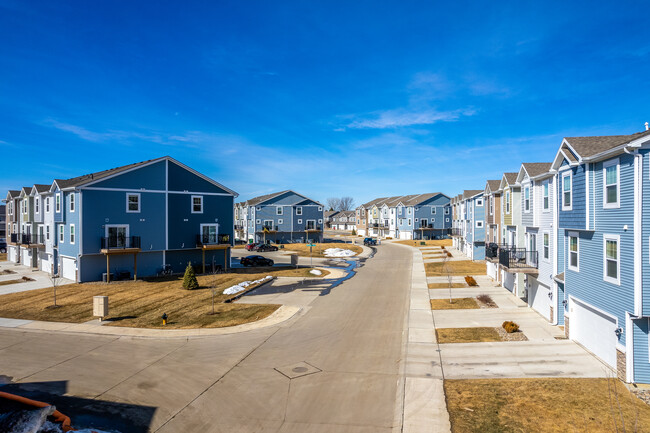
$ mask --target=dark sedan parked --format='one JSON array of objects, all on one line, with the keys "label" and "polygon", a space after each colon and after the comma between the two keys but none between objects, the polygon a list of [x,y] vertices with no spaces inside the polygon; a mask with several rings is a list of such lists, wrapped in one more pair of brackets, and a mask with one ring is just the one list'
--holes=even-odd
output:
[{"label": "dark sedan parked", "polygon": [[273,266],[274,263],[273,260],[257,255],[253,255],[245,257],[240,259],[241,266]]},{"label": "dark sedan parked", "polygon": [[273,245],[267,244],[260,244],[255,247],[254,250],[259,252],[272,251],[278,251],[278,247]]}]

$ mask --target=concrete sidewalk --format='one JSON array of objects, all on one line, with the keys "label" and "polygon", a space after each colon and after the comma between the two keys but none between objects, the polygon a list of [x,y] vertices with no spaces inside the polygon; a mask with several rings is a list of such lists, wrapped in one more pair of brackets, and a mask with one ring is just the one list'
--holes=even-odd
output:
[{"label": "concrete sidewalk", "polygon": [[447,410],[443,384],[443,374],[439,349],[435,335],[435,325],[429,301],[429,293],[421,250],[407,246],[402,246],[411,249],[413,256],[413,262],[411,279],[410,302],[408,314],[408,337],[406,351],[406,356],[403,413],[403,433],[438,432],[451,432],[451,427]]},{"label": "concrete sidewalk", "polygon": [[[25,276],[35,281],[28,281],[0,286],[0,295],[52,287],[52,283],[48,273],[25,266],[6,261],[0,262],[0,281],[20,280]],[[75,282],[64,278],[58,278],[58,285],[70,284]],[[3,274],[3,271],[9,271],[14,273]]]}]

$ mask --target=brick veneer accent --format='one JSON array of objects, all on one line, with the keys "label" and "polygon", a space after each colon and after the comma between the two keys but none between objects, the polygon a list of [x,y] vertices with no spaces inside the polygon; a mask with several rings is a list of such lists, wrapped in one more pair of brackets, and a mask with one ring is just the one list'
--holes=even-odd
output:
[{"label": "brick veneer accent", "polygon": [[626,382],[626,353],[623,352],[617,349],[616,348],[616,353],[617,373],[618,379],[624,382]]},{"label": "brick veneer accent", "polygon": [[569,317],[565,315],[564,320],[564,325],[565,335],[568,339],[569,337]]}]

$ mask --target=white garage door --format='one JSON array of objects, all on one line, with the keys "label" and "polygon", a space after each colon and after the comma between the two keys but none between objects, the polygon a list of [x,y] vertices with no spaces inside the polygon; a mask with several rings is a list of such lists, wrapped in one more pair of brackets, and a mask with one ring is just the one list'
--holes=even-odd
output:
[{"label": "white garage door", "polygon": [[528,300],[529,306],[539,313],[548,320],[550,320],[550,314],[551,300],[549,297],[550,290],[545,286],[538,283],[537,279],[533,278],[529,278],[528,295]]},{"label": "white garage door", "polygon": [[515,276],[516,274],[503,271],[502,280],[503,278],[503,287],[512,292],[515,293],[515,288],[516,280]]},{"label": "white garage door", "polygon": [[40,268],[42,271],[50,273],[51,271],[51,256],[44,252],[41,258],[41,264]]},{"label": "white garage door", "polygon": [[8,250],[8,257],[9,261],[16,263],[17,262],[16,258],[17,254],[17,248],[13,246],[10,246]]},{"label": "white garage door", "polygon": [[492,262],[486,262],[486,268],[488,277],[489,276],[496,281],[497,277],[498,268],[497,270],[497,264]]},{"label": "white garage door", "polygon": [[62,277],[76,282],[76,260],[71,258],[62,257]]},{"label": "white garage door", "polygon": [[25,266],[31,266],[31,257],[30,250],[28,249],[22,249],[21,247],[21,264]]},{"label": "white garage door", "polygon": [[611,367],[616,368],[616,338],[615,331],[617,327],[616,319],[599,311],[588,305],[571,298],[569,330],[571,339],[579,343],[600,358]]}]

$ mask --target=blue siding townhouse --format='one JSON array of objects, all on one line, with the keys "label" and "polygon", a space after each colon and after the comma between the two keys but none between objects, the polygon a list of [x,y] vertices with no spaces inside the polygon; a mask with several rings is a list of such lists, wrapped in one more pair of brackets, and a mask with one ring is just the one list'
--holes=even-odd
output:
[{"label": "blue siding townhouse", "polygon": [[558,273],[554,279],[564,287],[564,324],[568,336],[581,344],[617,371],[620,378],[628,382],[650,383],[650,144],[650,131],[629,135],[594,137],[572,137],[564,139],[553,163],[553,169],[557,171],[558,247]]},{"label": "blue siding townhouse", "polygon": [[236,239],[248,242],[268,242],[283,243],[312,241],[321,243],[323,238],[324,208],[323,204],[291,190],[283,191],[261,196],[239,203],[235,206],[236,232]]},{"label": "blue siding townhouse", "polygon": [[458,230],[453,232],[453,246],[473,260],[485,260],[485,241],[486,237],[485,220],[485,210],[484,191],[480,190],[465,190],[462,195],[456,197],[455,203],[458,207],[457,213],[458,223]]},{"label": "blue siding townhouse", "polygon": [[47,262],[47,266],[32,266],[55,269],[62,277],[78,282],[95,281],[119,273],[140,276],[153,276],[166,265],[170,265],[173,271],[182,272],[189,261],[225,267],[229,264],[231,242],[233,238],[233,201],[237,194],[224,186],[169,157],[163,157],[68,179],[55,179],[47,192],[35,185],[33,200],[39,198],[38,235],[44,237],[45,250],[38,259]]}]

